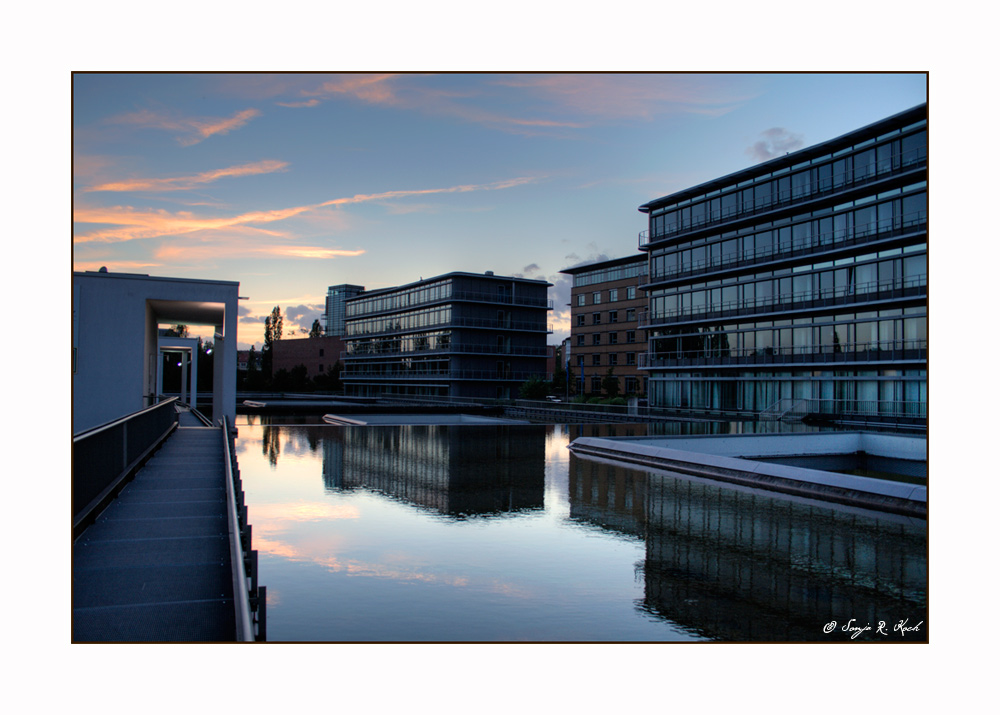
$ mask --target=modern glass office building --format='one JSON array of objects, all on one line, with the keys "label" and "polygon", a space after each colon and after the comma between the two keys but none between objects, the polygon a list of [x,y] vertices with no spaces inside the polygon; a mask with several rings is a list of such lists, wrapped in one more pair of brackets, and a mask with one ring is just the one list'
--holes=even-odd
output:
[{"label": "modern glass office building", "polygon": [[553,331],[547,320],[552,303],[548,298],[549,283],[544,281],[456,272],[398,287],[368,292],[347,301],[343,382],[349,396],[412,395],[510,399],[517,396],[519,386],[532,377],[546,378],[547,335]]},{"label": "modern glass office building", "polygon": [[648,330],[649,349],[639,363],[649,375],[650,406],[687,409],[734,410],[770,416],[817,414],[848,419],[857,417],[927,422],[927,107],[922,105],[826,142],[644,204],[639,210],[649,215],[649,229],[640,234],[639,247],[649,256],[648,307],[639,324]]},{"label": "modern glass office building", "polygon": [[345,333],[346,300],[364,293],[364,286],[345,284],[329,286],[326,301],[326,311],[324,315],[324,334],[328,336],[342,337]]}]

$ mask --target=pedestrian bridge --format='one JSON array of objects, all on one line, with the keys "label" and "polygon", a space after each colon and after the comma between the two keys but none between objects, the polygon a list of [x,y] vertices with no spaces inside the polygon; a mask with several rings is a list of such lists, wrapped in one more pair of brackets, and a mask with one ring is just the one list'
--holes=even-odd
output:
[{"label": "pedestrian bridge", "polygon": [[234,453],[234,433],[227,418],[215,425],[173,399],[74,436],[73,480],[72,635],[73,642],[201,642],[257,641],[266,639],[266,589],[257,583],[257,552],[250,549],[251,532]]}]

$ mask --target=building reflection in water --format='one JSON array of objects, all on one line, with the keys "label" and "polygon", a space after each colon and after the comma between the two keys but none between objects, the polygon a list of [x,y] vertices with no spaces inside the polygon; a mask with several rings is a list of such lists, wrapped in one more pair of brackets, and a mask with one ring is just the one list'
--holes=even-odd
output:
[{"label": "building reflection in water", "polygon": [[[646,593],[638,608],[708,638],[729,641],[828,641],[849,639],[853,632],[842,630],[854,618],[854,626],[872,625],[854,640],[927,640],[927,529],[924,521],[797,499],[663,472],[649,472],[571,456],[569,480],[570,518],[646,539],[646,553],[642,567]],[[894,626],[906,619],[908,627],[921,624],[919,630],[905,635]],[[831,633],[823,633],[825,624],[837,622]],[[879,621],[885,622],[884,635],[877,632]]]},{"label": "building reflection in water", "polygon": [[487,426],[446,426],[412,425],[327,428],[323,441],[323,479],[328,490],[365,488],[454,517],[496,515],[529,510],[541,510],[544,506],[545,427],[531,425]]}]

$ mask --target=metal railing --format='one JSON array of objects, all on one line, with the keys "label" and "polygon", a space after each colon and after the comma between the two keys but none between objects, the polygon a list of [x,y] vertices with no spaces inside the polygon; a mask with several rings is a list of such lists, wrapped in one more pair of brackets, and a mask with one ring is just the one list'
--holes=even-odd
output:
[{"label": "metal railing", "polygon": [[73,527],[74,536],[84,529],[107,505],[127,482],[178,425],[178,415],[175,408],[176,398],[172,398],[105,424],[83,431],[73,437],[73,466],[72,489]]},{"label": "metal railing", "polygon": [[[233,580],[236,626],[236,638],[238,642],[266,641],[266,587],[258,585],[258,552],[251,549],[251,526],[248,520],[248,510],[245,504],[245,496],[235,456],[234,432],[230,428],[228,417],[224,416],[220,421],[223,442],[227,504],[227,514],[231,561],[233,566]],[[257,616],[255,630],[254,612]]]},{"label": "metal railing", "polygon": [[498,347],[494,344],[481,344],[473,345],[457,343],[445,346],[416,348],[407,350],[399,349],[374,350],[366,351],[357,350],[353,351],[349,350],[343,351],[340,356],[342,360],[364,358],[417,356],[428,355],[446,355],[450,353],[524,356],[543,357],[547,356],[547,347],[523,346]]},{"label": "metal railing", "polygon": [[774,363],[779,364],[821,362],[861,362],[893,360],[909,360],[926,361],[928,345],[927,339],[910,339],[794,346],[738,349],[719,347],[696,350],[681,350],[639,353],[638,369],[648,369],[662,367],[682,367],[692,365],[709,365]]},{"label": "metal railing", "polygon": [[[926,212],[915,212],[892,222],[890,227],[885,227],[885,221],[875,221],[849,230],[845,229],[816,233],[804,240],[779,242],[767,247],[738,251],[727,254],[717,254],[705,259],[681,263],[670,269],[652,270],[649,277],[650,282],[676,279],[716,269],[728,269],[754,266],[774,259],[793,257],[806,253],[813,253],[818,249],[833,250],[841,247],[861,245],[913,233],[927,227]],[[739,241],[747,236],[740,236],[720,242]],[[699,246],[706,248],[716,243]]]},{"label": "metal railing", "polygon": [[[926,273],[911,278],[875,281],[837,288],[814,290],[781,294],[765,298],[709,302],[699,307],[642,312],[638,317],[638,327],[644,329],[662,323],[709,319],[753,314],[758,313],[859,303],[916,296],[926,292],[927,282]],[[775,280],[794,276],[779,276]],[[705,289],[709,291],[721,290],[721,288]]]}]

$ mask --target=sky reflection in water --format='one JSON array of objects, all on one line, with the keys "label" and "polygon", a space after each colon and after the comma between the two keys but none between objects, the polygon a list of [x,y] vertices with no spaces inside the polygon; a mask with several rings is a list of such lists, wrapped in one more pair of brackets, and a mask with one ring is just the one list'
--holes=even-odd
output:
[{"label": "sky reflection in water", "polygon": [[[822,625],[832,620],[926,618],[926,523],[789,501],[759,492],[740,490],[576,458],[565,448],[581,428],[558,425],[361,427],[295,424],[260,424],[257,418],[240,417],[237,453],[253,530],[253,547],[260,552],[260,582],[268,587],[268,638],[272,641],[548,641],[843,640],[848,634],[823,634]],[[582,429],[629,430],[633,428],[591,426]]]}]

